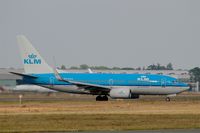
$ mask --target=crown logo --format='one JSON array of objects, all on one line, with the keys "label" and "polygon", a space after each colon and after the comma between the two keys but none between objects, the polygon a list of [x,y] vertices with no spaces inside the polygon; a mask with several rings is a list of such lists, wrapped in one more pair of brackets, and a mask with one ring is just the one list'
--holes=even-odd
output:
[{"label": "crown logo", "polygon": [[38,56],[36,55],[32,53],[33,54],[29,54],[28,57],[28,58],[33,59],[34,59]]}]

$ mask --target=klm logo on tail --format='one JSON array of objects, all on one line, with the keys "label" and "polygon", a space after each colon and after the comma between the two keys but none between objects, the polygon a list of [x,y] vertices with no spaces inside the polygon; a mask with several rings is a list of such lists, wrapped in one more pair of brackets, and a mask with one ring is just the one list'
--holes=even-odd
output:
[{"label": "klm logo on tail", "polygon": [[42,63],[41,59],[38,59],[37,56],[38,55],[36,55],[32,53],[33,54],[29,54],[27,58],[28,59],[24,59],[24,64],[41,64]]}]

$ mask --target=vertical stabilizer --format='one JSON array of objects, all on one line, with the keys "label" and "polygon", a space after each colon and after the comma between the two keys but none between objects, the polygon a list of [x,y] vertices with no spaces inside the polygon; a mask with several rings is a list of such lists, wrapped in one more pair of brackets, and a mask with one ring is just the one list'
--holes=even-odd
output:
[{"label": "vertical stabilizer", "polygon": [[24,65],[24,69],[25,73],[30,74],[49,73],[52,73],[53,71],[51,67],[46,63],[44,59],[40,56],[39,52],[35,49],[26,37],[22,35],[18,35],[17,37],[17,41],[19,45],[20,51],[21,56],[23,65]]}]

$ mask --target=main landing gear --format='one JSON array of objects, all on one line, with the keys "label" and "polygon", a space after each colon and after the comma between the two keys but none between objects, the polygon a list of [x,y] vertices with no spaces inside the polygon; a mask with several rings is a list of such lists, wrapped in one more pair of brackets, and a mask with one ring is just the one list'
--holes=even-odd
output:
[{"label": "main landing gear", "polygon": [[108,101],[108,97],[106,96],[107,95],[103,96],[100,95],[96,97],[96,101]]}]

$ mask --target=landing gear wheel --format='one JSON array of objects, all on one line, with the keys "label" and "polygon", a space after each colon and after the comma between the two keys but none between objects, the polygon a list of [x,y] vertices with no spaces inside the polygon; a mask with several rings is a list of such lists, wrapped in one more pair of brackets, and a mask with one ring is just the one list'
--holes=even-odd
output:
[{"label": "landing gear wheel", "polygon": [[106,95],[102,97],[101,95],[100,95],[96,97],[96,101],[108,101],[108,97]]},{"label": "landing gear wheel", "polygon": [[108,97],[106,95],[102,97],[103,99],[103,101],[108,101]]},{"label": "landing gear wheel", "polygon": [[165,99],[168,103],[171,99],[168,97],[166,97],[166,99]]},{"label": "landing gear wheel", "polygon": [[96,101],[102,101],[102,97],[100,95],[96,97]]}]

